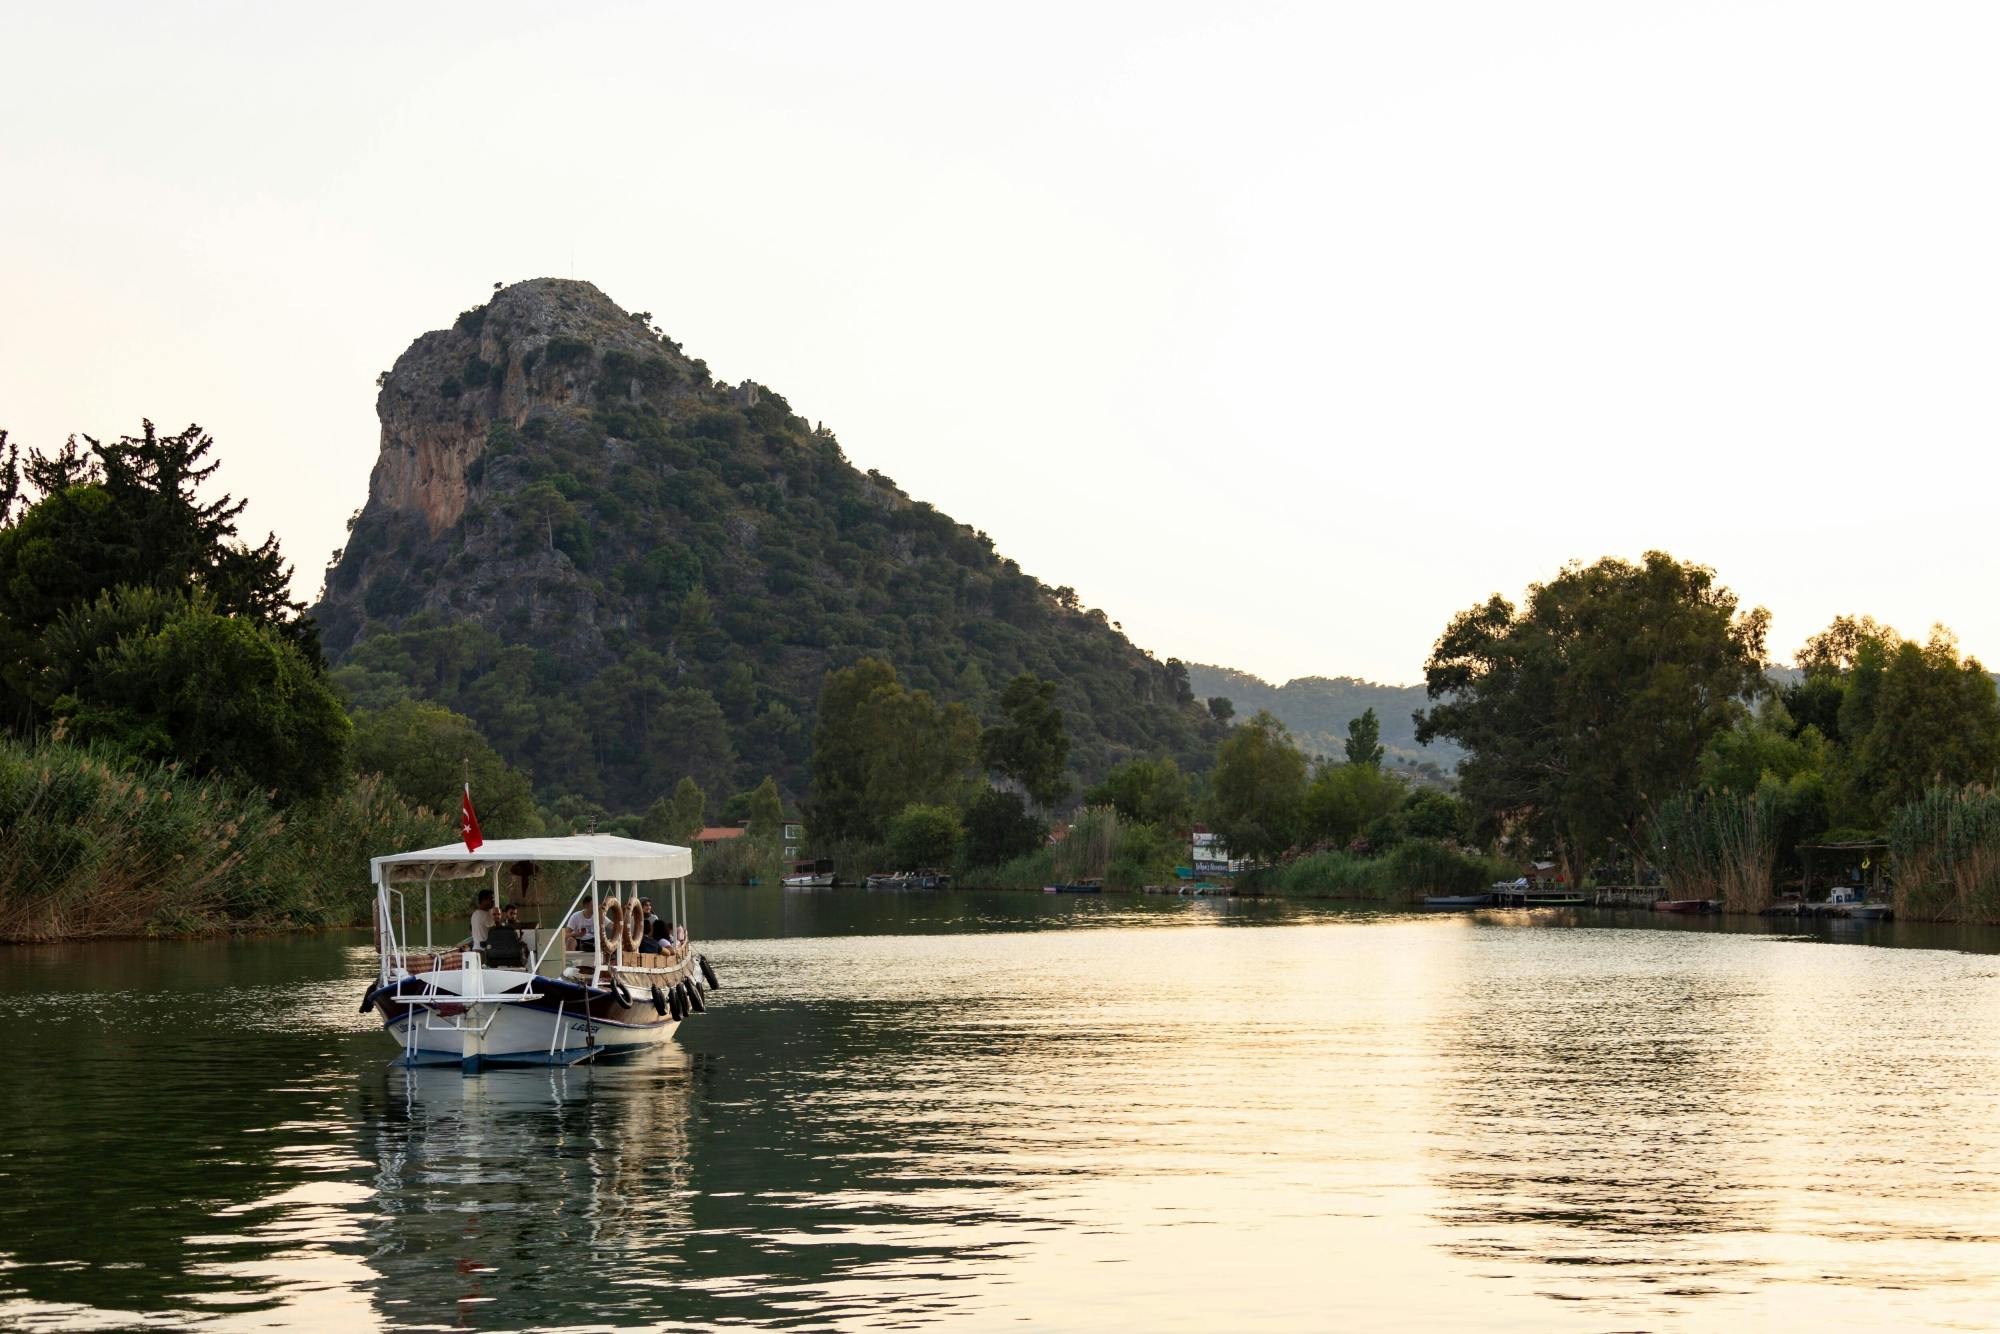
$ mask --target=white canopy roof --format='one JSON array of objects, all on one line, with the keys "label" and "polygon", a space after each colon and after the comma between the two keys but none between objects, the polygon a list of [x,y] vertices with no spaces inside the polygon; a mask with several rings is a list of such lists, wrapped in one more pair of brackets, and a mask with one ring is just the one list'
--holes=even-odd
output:
[{"label": "white canopy roof", "polygon": [[589,862],[600,881],[637,881],[681,878],[692,874],[692,857],[689,848],[641,841],[610,835],[589,834],[560,837],[485,841],[475,853],[458,843],[371,859],[371,880],[376,884],[468,878],[484,874],[492,864],[522,862]]}]

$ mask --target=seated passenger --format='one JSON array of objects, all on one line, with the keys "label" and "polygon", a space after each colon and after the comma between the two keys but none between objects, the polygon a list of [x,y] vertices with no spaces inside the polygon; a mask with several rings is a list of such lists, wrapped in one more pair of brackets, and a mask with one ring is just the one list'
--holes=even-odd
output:
[{"label": "seated passenger", "polygon": [[492,927],[488,934],[484,955],[486,963],[498,967],[521,967],[526,961],[525,943],[517,928],[501,922]]},{"label": "seated passenger", "polygon": [[580,950],[588,948],[594,944],[595,932],[593,917],[587,908],[580,904],[566,921],[564,927],[569,939],[569,949]]}]

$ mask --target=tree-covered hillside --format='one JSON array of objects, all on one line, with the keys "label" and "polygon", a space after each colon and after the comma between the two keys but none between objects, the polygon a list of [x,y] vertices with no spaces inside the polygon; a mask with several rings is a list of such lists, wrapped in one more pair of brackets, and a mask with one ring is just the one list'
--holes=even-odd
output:
[{"label": "tree-covered hillside", "polygon": [[1250,673],[1205,664],[1188,664],[1191,688],[1203,701],[1217,696],[1230,700],[1239,719],[1266,709],[1283,722],[1307,754],[1340,757],[1350,722],[1372,707],[1380,724],[1380,740],[1392,762],[1411,767],[1432,763],[1448,775],[1464,753],[1457,746],[1441,740],[1424,747],[1416,741],[1413,713],[1429,704],[1423,685],[1395,686],[1351,678],[1301,677],[1277,687]]},{"label": "tree-covered hillside", "polygon": [[1066,588],[1050,588],[995,552],[991,540],[849,462],[838,441],[760,384],[722,385],[640,314],[625,313],[589,283],[544,279],[509,286],[444,330],[421,336],[381,380],[382,450],[367,499],[329,573],[316,615],[339,681],[362,708],[417,696],[471,716],[504,757],[531,772],[537,789],[636,812],[690,774],[712,794],[752,785],[768,772],[793,799],[805,791],[815,704],[826,671],[872,656],[893,663],[903,682],[992,718],[1000,688],[1022,671],[1054,681],[1072,734],[1071,770],[1086,785],[1128,756],[1164,754],[1202,768],[1222,730],[1196,702],[1183,669],[1137,648]]}]

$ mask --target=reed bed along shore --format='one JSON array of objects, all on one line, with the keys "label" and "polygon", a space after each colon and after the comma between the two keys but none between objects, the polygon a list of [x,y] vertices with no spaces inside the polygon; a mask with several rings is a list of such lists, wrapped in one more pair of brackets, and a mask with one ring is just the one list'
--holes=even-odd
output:
[{"label": "reed bed along shore", "polygon": [[365,776],[332,797],[280,811],[263,797],[183,776],[174,766],[131,766],[113,757],[59,743],[26,744],[0,738],[0,942],[42,942],[102,937],[199,934],[236,930],[365,922],[368,910],[367,858],[386,847],[432,846],[452,836],[452,821],[411,806],[374,776]]},{"label": "reed bed along shore", "polygon": [[2000,923],[2000,794],[1982,787],[1933,789],[1897,811],[1888,830],[1894,882],[1892,903],[1899,918],[1986,924]]},{"label": "reed bed along shore", "polygon": [[1757,912],[1771,902],[1778,855],[1776,801],[1762,791],[1750,794],[1686,792],[1667,799],[1656,808],[1650,825],[1655,864],[1672,892],[1665,897],[1718,901],[1729,912]]}]

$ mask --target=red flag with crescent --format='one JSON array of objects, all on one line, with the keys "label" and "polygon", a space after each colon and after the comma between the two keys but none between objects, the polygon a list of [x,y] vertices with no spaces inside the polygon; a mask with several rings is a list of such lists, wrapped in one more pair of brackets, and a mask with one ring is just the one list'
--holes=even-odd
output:
[{"label": "red flag with crescent", "polygon": [[476,852],[483,843],[483,838],[467,782],[462,802],[462,838],[469,852]]}]

